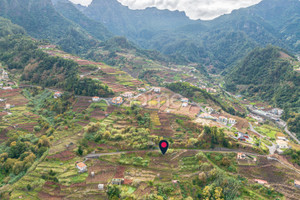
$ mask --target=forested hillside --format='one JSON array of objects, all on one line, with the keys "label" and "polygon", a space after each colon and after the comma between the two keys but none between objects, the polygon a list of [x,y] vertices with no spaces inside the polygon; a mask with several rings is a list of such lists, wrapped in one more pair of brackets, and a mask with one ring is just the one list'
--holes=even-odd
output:
[{"label": "forested hillside", "polygon": [[[51,0],[16,0],[10,1],[4,0],[0,0],[0,15],[11,20],[12,22],[21,26],[26,30],[29,35],[35,38],[40,39],[47,39],[54,43],[58,44],[66,51],[72,53],[80,54],[84,54],[88,49],[96,45],[98,42],[90,36],[89,36],[88,32],[78,25],[62,16],[61,14],[56,11],[52,4]],[[103,38],[105,38],[108,33],[104,30]],[[100,37],[101,33],[98,33],[98,37]]]},{"label": "forested hillside", "polygon": [[[257,48],[244,58],[242,62],[236,66],[230,74],[225,78],[226,82],[226,86],[229,91],[238,91],[247,96],[266,101],[276,107],[289,108],[289,113],[295,112],[299,113],[300,111],[299,104],[300,106],[300,74],[293,70],[293,65],[291,64],[295,59],[282,50],[273,46],[269,46],[263,49]],[[299,132],[299,129],[295,128],[292,130]],[[290,117],[289,116],[285,116],[286,120]]]},{"label": "forested hillside", "polygon": [[6,25],[2,31],[4,33],[0,39],[0,62],[7,66],[8,70],[14,71],[14,76],[18,78],[20,74],[20,81],[31,84],[34,84],[45,87],[55,87],[81,95],[91,95],[110,96],[112,93],[107,86],[98,81],[90,79],[80,79],[78,72],[78,64],[73,61],[57,57],[52,57],[38,49],[39,41],[36,41],[22,34],[11,34],[14,33],[25,33],[17,26],[5,19],[0,19],[0,24],[6,23]]},{"label": "forested hillside", "polygon": [[25,34],[25,30],[21,27],[17,25],[11,23],[11,21],[7,19],[0,17],[0,37],[2,37],[12,34]]},{"label": "forested hillside", "polygon": [[112,35],[106,28],[105,28],[103,24],[92,20],[79,11],[70,1],[66,0],[52,0],[55,9],[63,16],[79,26],[86,31],[95,38],[103,41],[113,36]]}]

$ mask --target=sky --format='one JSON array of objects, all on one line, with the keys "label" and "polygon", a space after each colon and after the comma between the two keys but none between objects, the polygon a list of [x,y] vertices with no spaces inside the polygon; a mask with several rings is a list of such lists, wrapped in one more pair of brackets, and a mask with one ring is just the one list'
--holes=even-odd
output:
[{"label": "sky", "polygon": [[[189,18],[194,19],[210,20],[220,16],[224,14],[229,14],[233,10],[248,7],[258,3],[262,0],[117,0],[122,4],[127,6],[131,9],[144,9],[148,7],[156,7],[159,9],[164,9],[184,11]],[[75,3],[79,3],[87,7],[93,0],[69,0]]]}]

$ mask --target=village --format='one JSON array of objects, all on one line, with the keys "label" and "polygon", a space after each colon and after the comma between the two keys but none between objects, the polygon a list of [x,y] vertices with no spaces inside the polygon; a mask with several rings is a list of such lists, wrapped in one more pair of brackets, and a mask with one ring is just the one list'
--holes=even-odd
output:
[{"label": "village", "polygon": [[[55,187],[60,188],[60,193],[56,194],[52,187],[43,186],[42,196],[48,198],[58,196],[68,192],[64,187],[74,188],[78,192],[82,191],[87,187],[94,193],[101,196],[105,194],[110,185],[120,185],[128,193],[142,197],[146,193],[151,193],[153,187],[145,182],[157,182],[162,181],[179,187],[181,181],[194,177],[201,179],[208,176],[207,169],[221,168],[230,173],[238,173],[248,178],[251,183],[271,187],[277,187],[278,180],[274,180],[267,175],[257,176],[252,176],[251,172],[265,167],[270,169],[270,173],[277,173],[279,168],[286,168],[286,173],[282,175],[285,180],[293,178],[293,182],[287,186],[286,182],[280,182],[293,191],[300,187],[300,181],[299,171],[285,161],[280,155],[286,150],[292,148],[291,142],[287,135],[277,133],[281,129],[275,129],[275,133],[272,137],[262,131],[256,131],[251,129],[262,129],[264,122],[269,118],[280,119],[283,110],[274,108],[266,110],[262,108],[251,107],[251,112],[247,116],[256,127],[250,126],[250,122],[246,119],[226,113],[218,106],[208,103],[197,103],[164,87],[152,86],[135,80],[131,83],[126,82],[121,84],[116,80],[126,78],[127,74],[115,75],[116,70],[102,64],[100,68],[108,74],[103,77],[98,75],[98,71],[89,71],[81,69],[82,77],[98,78],[111,86],[116,95],[105,98],[98,96],[89,97],[77,96],[73,106],[73,111],[80,113],[91,112],[90,117],[93,122],[102,121],[113,127],[113,131],[125,129],[130,125],[121,117],[117,117],[118,113],[126,112],[134,105],[147,111],[151,112],[151,122],[154,127],[152,134],[162,137],[169,134],[169,138],[178,142],[188,134],[192,136],[191,132],[173,133],[175,129],[180,132],[182,128],[177,127],[174,116],[183,116],[179,119],[189,120],[198,125],[202,126],[217,127],[223,129],[227,136],[246,150],[241,149],[217,149],[199,150],[176,148],[170,150],[166,157],[162,158],[156,149],[134,151],[123,150],[119,147],[117,152],[112,142],[101,145],[89,143],[93,151],[80,157],[74,153],[76,151],[75,144],[77,139],[83,136],[81,131],[74,133],[68,128],[59,131],[66,134],[60,134],[53,143],[56,148],[51,149],[48,156],[34,169],[39,173],[52,173],[57,175],[60,184],[55,183]],[[19,107],[27,103],[24,99],[13,97],[20,94],[21,89],[10,79],[7,71],[2,69],[0,96],[1,118],[7,121],[6,116],[14,115]],[[59,100],[65,95],[65,91],[51,88],[47,89],[54,100]],[[217,93],[216,88],[208,87],[204,84],[196,86],[210,93]],[[83,129],[89,125],[88,117],[75,123]],[[267,155],[262,155],[255,152],[251,152],[251,148],[266,148]],[[36,175],[30,172],[20,183],[36,179]],[[222,164],[217,157],[229,159],[232,164]],[[200,166],[195,167],[199,155],[203,156]],[[17,124],[12,129],[19,129],[24,124]],[[78,62],[87,63],[87,61],[76,58]],[[29,130],[34,131],[34,125],[30,125]],[[178,170],[182,172],[180,176],[176,175]],[[275,169],[270,167],[270,163],[275,166]],[[240,170],[232,171],[232,167]],[[22,195],[16,196],[22,200]],[[53,47],[42,47],[48,49]],[[155,146],[154,143],[148,146]],[[296,176],[291,175],[297,172]]]}]

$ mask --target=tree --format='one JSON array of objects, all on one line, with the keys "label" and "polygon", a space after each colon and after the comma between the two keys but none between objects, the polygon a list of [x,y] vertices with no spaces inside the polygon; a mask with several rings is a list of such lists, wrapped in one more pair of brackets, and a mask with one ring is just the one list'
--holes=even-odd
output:
[{"label": "tree", "polygon": [[224,200],[223,196],[224,198],[224,196],[222,192],[223,189],[220,187],[216,187],[214,191],[214,199],[217,200]]},{"label": "tree", "polygon": [[116,199],[120,198],[121,191],[119,187],[114,185],[108,185],[107,192],[107,196],[108,194],[109,199],[113,199],[118,198]]},{"label": "tree", "polygon": [[82,146],[81,145],[79,146],[77,151],[78,155],[82,156],[83,154]]}]

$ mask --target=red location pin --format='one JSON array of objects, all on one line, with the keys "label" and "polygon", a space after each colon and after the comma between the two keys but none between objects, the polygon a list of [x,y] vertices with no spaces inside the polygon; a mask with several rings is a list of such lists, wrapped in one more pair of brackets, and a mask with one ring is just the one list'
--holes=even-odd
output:
[{"label": "red location pin", "polygon": [[169,143],[165,140],[163,140],[159,142],[159,147],[163,155],[167,152],[169,145]]}]

